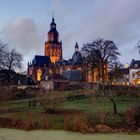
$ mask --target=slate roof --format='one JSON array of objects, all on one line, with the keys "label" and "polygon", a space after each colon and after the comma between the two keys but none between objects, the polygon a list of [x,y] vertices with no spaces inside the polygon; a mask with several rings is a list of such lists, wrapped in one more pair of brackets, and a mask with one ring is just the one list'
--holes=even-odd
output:
[{"label": "slate roof", "polygon": [[[129,68],[136,68],[140,68],[140,60],[135,60],[133,59],[130,64]],[[138,67],[136,67],[136,66],[137,66]]]},{"label": "slate roof", "polygon": [[47,68],[51,63],[50,57],[48,56],[43,56],[35,55],[33,62],[33,65],[36,66],[42,66],[46,65]]},{"label": "slate roof", "polygon": [[74,65],[77,64],[82,64],[82,56],[81,52],[75,52],[72,57],[72,62]]},{"label": "slate roof", "polygon": [[70,81],[81,81],[82,79],[82,75],[81,71],[77,70],[67,70],[65,71],[64,71],[62,75]]}]

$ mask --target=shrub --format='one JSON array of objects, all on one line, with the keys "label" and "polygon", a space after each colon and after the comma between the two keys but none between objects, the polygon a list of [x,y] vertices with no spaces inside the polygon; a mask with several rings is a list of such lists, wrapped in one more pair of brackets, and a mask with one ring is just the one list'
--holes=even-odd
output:
[{"label": "shrub", "polygon": [[74,131],[79,131],[85,133],[88,129],[88,123],[87,118],[87,114],[81,113],[75,113],[74,115],[73,128]]},{"label": "shrub", "polygon": [[43,114],[42,119],[43,117],[43,127],[44,129],[48,129],[49,125],[48,127],[48,115],[47,114]]},{"label": "shrub", "polygon": [[15,127],[17,126],[18,122],[19,114],[16,112],[12,114],[12,119],[11,117],[12,122],[12,126]]},{"label": "shrub", "polygon": [[117,115],[111,114],[113,113],[108,113],[105,118],[105,123],[107,126],[116,127],[123,127],[125,124],[125,118],[124,114],[120,114],[118,113]]},{"label": "shrub", "polygon": [[32,118],[32,114],[28,112],[25,114],[25,117],[23,121],[23,127],[22,125],[23,129],[28,130],[33,129],[34,125],[33,124]]},{"label": "shrub", "polygon": [[131,107],[127,108],[125,112],[126,123],[130,126],[133,127],[140,127],[140,105],[137,106],[133,107]]},{"label": "shrub", "polygon": [[80,131],[85,133],[86,132],[88,128],[87,121],[87,116],[88,115],[84,114],[79,115],[81,116],[80,129]]},{"label": "shrub", "polygon": [[73,130],[76,131],[78,131],[80,127],[80,125],[79,116],[77,112],[76,114],[75,112],[74,117]]},{"label": "shrub", "polygon": [[65,118],[64,123],[64,127],[66,130],[70,130],[70,114],[69,113],[65,113],[65,117],[64,115]]}]

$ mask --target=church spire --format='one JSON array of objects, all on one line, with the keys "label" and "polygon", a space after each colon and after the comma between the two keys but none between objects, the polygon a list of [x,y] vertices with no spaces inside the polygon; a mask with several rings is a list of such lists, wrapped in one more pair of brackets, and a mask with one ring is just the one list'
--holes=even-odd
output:
[{"label": "church spire", "polygon": [[56,29],[56,25],[54,17],[54,12],[52,12],[52,21],[50,25],[50,29]]},{"label": "church spire", "polygon": [[52,11],[52,21],[53,23],[55,19],[54,18],[54,11]]},{"label": "church spire", "polygon": [[75,48],[75,52],[78,52],[79,51],[79,47],[77,42],[76,41]]}]

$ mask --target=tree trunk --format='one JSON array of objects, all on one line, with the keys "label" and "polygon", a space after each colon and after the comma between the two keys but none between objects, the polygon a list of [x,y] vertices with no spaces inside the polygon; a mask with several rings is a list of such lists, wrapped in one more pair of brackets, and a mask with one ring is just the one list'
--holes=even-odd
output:
[{"label": "tree trunk", "polygon": [[114,114],[117,114],[117,106],[115,100],[112,98],[110,99],[113,104]]}]

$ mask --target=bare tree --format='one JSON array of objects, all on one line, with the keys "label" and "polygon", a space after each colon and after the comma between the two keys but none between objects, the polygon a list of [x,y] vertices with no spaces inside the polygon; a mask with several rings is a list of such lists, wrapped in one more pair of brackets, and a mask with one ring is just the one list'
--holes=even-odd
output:
[{"label": "bare tree", "polygon": [[7,44],[4,44],[0,39],[0,68],[1,70],[3,66],[4,54],[6,50]]},{"label": "bare tree", "polygon": [[60,103],[61,103],[67,100],[67,96],[69,95],[58,92],[54,91],[50,91],[46,93],[37,93],[36,99],[37,97],[38,101],[42,107],[43,107],[45,111],[53,112],[54,111],[57,104]]},{"label": "bare tree", "polygon": [[115,66],[113,68],[112,66],[112,70],[111,68],[108,74],[108,81],[111,85],[113,81],[114,82],[118,81],[124,77],[123,69],[123,65],[119,62],[116,62]]},{"label": "bare tree", "polygon": [[19,53],[14,49],[9,50],[8,47],[7,49],[8,44],[3,44],[5,43],[0,42],[0,69],[3,69],[7,71],[7,77],[8,83],[10,82],[12,73],[10,72],[17,70],[17,69],[22,67],[22,63],[23,59],[22,55]]},{"label": "bare tree", "polygon": [[96,68],[94,67],[98,68],[99,77],[100,77],[103,84],[105,83],[105,65],[108,65],[108,67],[112,67],[115,63],[118,58],[118,57],[120,54],[117,47],[113,41],[101,39],[100,38],[90,43],[84,44],[84,45],[81,51],[82,51],[83,55],[85,56],[86,60],[88,63],[89,65],[90,63],[91,68]]},{"label": "bare tree", "polygon": [[[90,43],[85,44],[82,49],[82,52],[85,57],[86,60],[89,65],[90,63],[91,68],[98,68],[99,81],[101,78],[101,81],[100,81],[102,84],[101,89],[104,95],[106,95],[105,92],[105,81],[106,83],[105,74],[105,67],[107,64],[108,68],[112,68],[116,63],[120,54],[117,47],[113,41],[101,39],[100,38]],[[113,97],[109,99],[112,102],[114,110],[114,114],[117,114],[117,108],[115,100],[114,101]]]},{"label": "bare tree", "polygon": [[140,39],[137,43],[136,48],[137,48],[139,53],[140,53]]}]

